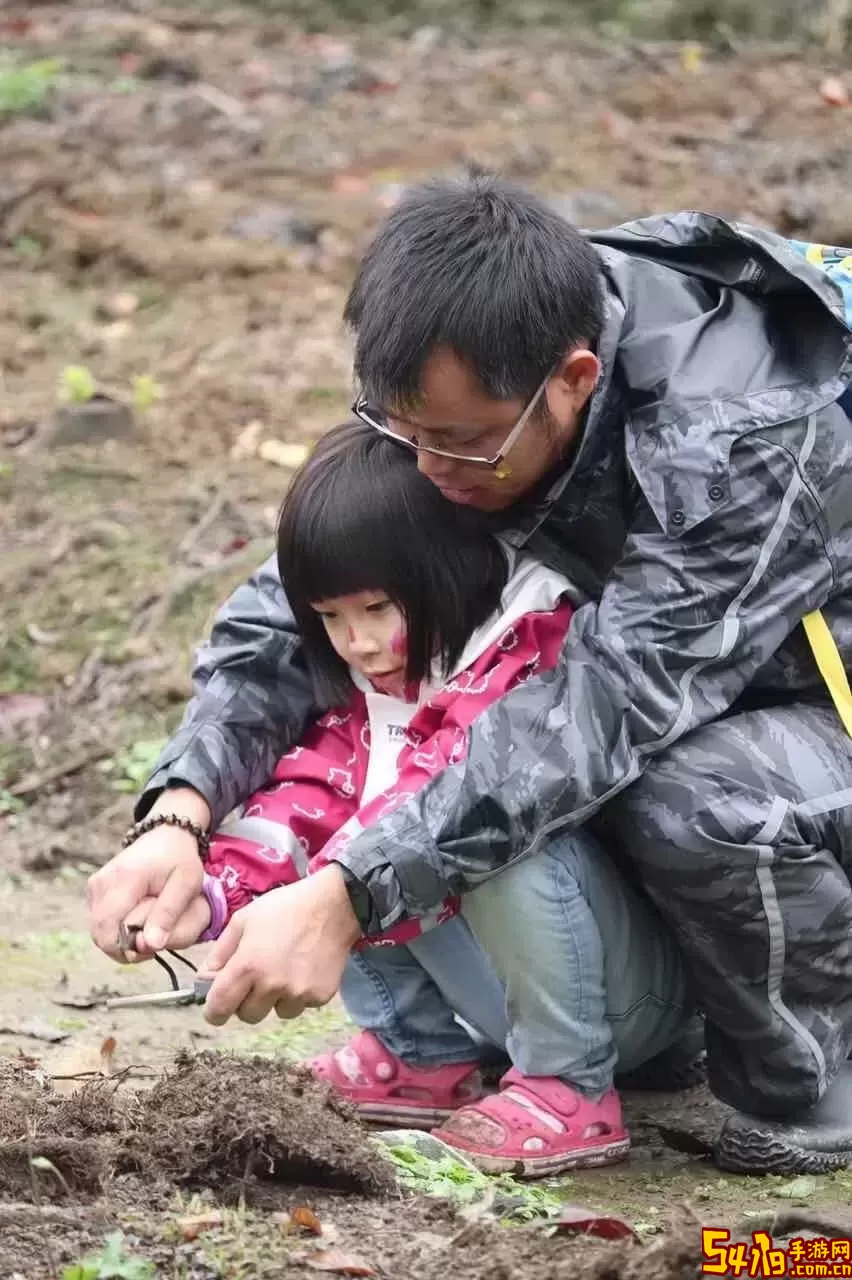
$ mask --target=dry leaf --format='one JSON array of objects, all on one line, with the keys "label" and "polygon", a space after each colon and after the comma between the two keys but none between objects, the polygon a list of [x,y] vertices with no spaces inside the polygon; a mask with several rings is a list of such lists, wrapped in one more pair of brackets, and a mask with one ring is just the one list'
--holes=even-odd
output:
[{"label": "dry leaf", "polygon": [[849,104],[849,94],[844,82],[837,77],[826,77],[821,83],[819,92],[822,99],[827,105],[842,107]]},{"label": "dry leaf", "polygon": [[261,459],[286,469],[296,469],[306,460],[310,452],[309,446],[296,443],[288,443],[274,439],[262,441],[257,450],[257,454]]},{"label": "dry leaf", "polygon": [[178,1218],[177,1223],[184,1241],[194,1241],[202,1231],[222,1226],[223,1220],[221,1212],[213,1210],[205,1213]]},{"label": "dry leaf", "polygon": [[306,1265],[315,1270],[356,1277],[372,1277],[377,1274],[374,1268],[354,1257],[338,1249],[331,1248],[305,1257]]},{"label": "dry leaf", "polygon": [[240,432],[230,451],[230,457],[234,460],[244,460],[255,456],[264,426],[263,421],[255,420],[247,424]]},{"label": "dry leaf", "polygon": [[560,1210],[558,1218],[554,1221],[559,1232],[575,1232],[607,1239],[613,1239],[629,1237],[638,1238],[632,1227],[621,1219],[606,1215],[601,1215],[590,1209],[572,1205],[563,1205]]},{"label": "dry leaf", "polygon": [[290,1223],[317,1236],[322,1234],[322,1225],[317,1215],[311,1209],[301,1206],[294,1209],[290,1216]]},{"label": "dry leaf", "polygon": [[687,44],[682,47],[681,54],[681,62],[684,70],[689,73],[694,74],[700,72],[703,68],[703,53],[700,45],[694,44]]},{"label": "dry leaf", "polygon": [[106,1076],[111,1075],[114,1068],[114,1058],[117,1046],[117,1043],[114,1037],[108,1036],[102,1043],[100,1050],[100,1061],[102,1074]]}]

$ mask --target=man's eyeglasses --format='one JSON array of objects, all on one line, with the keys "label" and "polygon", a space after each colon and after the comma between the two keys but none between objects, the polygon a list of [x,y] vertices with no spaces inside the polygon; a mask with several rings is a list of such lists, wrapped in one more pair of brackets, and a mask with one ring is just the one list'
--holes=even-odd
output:
[{"label": "man's eyeglasses", "polygon": [[499,475],[503,471],[502,479],[511,473],[505,465],[505,459],[510,450],[514,447],[533,414],[544,393],[553,371],[550,371],[532,397],[514,427],[510,430],[501,447],[493,457],[470,455],[449,449],[421,444],[415,434],[406,435],[392,429],[384,412],[371,406],[364,395],[360,395],[352,406],[352,411],[362,422],[398,443],[408,447],[416,452],[449,459],[456,462],[483,466],[495,469]]}]

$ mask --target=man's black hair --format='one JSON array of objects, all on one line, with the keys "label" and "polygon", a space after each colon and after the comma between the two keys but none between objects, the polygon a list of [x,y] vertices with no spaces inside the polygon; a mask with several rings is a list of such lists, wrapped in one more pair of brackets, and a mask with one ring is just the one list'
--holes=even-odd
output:
[{"label": "man's black hair", "polygon": [[470,367],[486,394],[498,399],[528,399],[567,350],[580,342],[594,346],[602,328],[603,296],[601,265],[595,250],[575,227],[534,194],[496,176],[476,175],[461,179],[441,179],[409,189],[387,218],[360,264],[343,316],[356,333],[355,371],[366,394],[379,407],[403,410],[417,407],[423,366],[435,349],[445,345]]},{"label": "man's black hair", "polygon": [[328,706],[345,700],[352,688],[347,667],[330,644],[322,620],[310,606],[320,601],[365,590],[383,590],[404,615],[407,631],[407,680],[419,682],[428,675],[435,659],[446,673],[458,660],[472,632],[498,608],[507,577],[507,559],[480,514],[447,501],[433,484],[418,472],[415,455],[357,420],[328,431],[295,476],[281,508],[277,538],[279,572],[304,644],[306,659],[320,699]]}]

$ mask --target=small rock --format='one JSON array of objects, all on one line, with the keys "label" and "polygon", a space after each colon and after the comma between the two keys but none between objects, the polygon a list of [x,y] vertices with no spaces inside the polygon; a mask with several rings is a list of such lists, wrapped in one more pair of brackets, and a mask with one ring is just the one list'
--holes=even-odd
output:
[{"label": "small rock", "polygon": [[152,23],[146,26],[142,34],[145,44],[150,48],[160,50],[167,48],[173,44],[175,39],[175,33],[174,29],[163,24]]},{"label": "small rock", "polygon": [[0,1033],[15,1035],[31,1038],[48,1043],[59,1043],[68,1039],[70,1033],[61,1031],[50,1024],[38,1018],[34,1017],[29,1019],[7,1018],[0,1021]]},{"label": "small rock", "polygon": [[841,107],[849,105],[849,93],[843,81],[837,77],[830,76],[825,78],[821,83],[819,92],[823,102],[830,106]]},{"label": "small rock", "polygon": [[569,221],[577,225],[595,225],[599,226],[619,221],[623,216],[623,210],[617,201],[606,193],[589,190],[582,190],[569,194],[561,195],[550,198],[550,204]]},{"label": "small rock", "polygon": [[99,302],[96,310],[99,317],[109,320],[116,320],[125,319],[133,315],[139,307],[139,301],[137,296],[130,292],[120,292],[103,299]]},{"label": "small rock", "polygon": [[282,246],[316,246],[323,228],[322,224],[309,220],[286,208],[275,206],[265,206],[233,219],[226,229],[227,233],[239,239],[268,241]]},{"label": "small rock", "polygon": [[143,61],[140,65],[137,72],[140,78],[151,80],[160,80],[180,85],[192,84],[199,79],[198,65],[192,58],[176,55],[157,54]]},{"label": "small rock", "polygon": [[424,57],[434,51],[443,41],[444,33],[442,27],[429,25],[418,28],[412,35],[410,41],[410,47],[415,54]]},{"label": "small rock", "polygon": [[85,402],[65,405],[58,409],[46,434],[46,443],[61,446],[84,443],[95,443],[130,435],[134,425],[133,413],[129,407],[104,395],[97,395]]}]

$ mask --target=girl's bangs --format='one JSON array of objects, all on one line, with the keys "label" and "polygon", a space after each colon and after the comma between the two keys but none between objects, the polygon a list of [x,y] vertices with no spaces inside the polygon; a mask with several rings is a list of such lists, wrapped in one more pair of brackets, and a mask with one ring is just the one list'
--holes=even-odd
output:
[{"label": "girl's bangs", "polygon": [[403,539],[394,539],[386,522],[369,509],[358,513],[337,510],[330,502],[320,518],[314,521],[292,556],[297,582],[293,584],[303,600],[312,603],[371,590],[386,591],[395,598],[400,583],[411,579],[410,550]]}]

